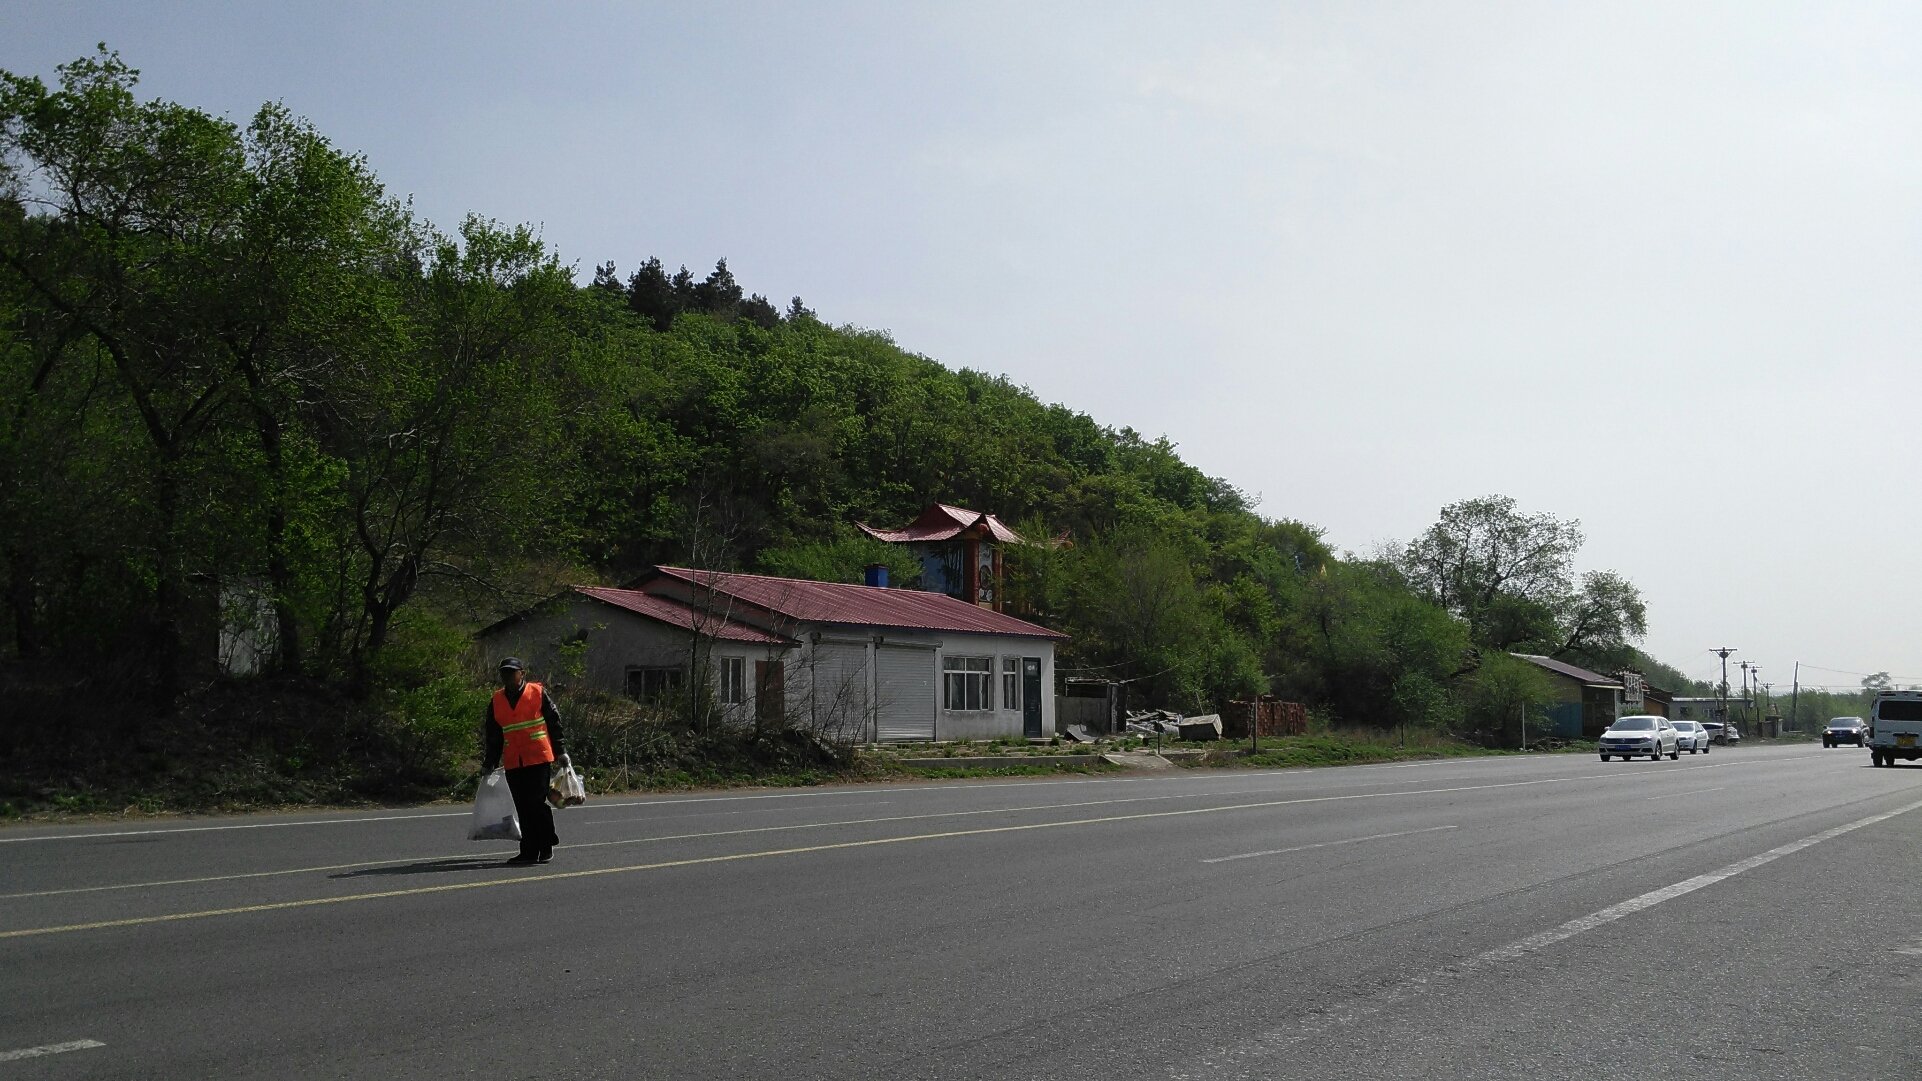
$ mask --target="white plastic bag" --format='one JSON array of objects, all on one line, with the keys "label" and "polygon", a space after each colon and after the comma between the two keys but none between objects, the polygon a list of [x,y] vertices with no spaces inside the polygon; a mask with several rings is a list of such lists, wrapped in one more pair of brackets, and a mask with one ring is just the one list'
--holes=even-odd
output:
[{"label": "white plastic bag", "polygon": [[556,807],[576,806],[585,802],[586,796],[584,782],[567,757],[563,757],[557,764],[551,779],[547,802]]},{"label": "white plastic bag", "polygon": [[483,777],[480,782],[470,824],[469,839],[477,841],[519,841],[522,835],[511,792],[506,781],[504,769],[497,769]]}]

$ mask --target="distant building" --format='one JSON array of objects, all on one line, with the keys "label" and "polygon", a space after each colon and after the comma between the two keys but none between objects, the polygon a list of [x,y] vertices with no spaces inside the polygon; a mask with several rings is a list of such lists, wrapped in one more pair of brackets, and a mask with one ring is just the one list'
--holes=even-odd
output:
[{"label": "distant building", "polygon": [[[1676,719],[1690,719],[1701,723],[1714,722],[1726,722],[1727,716],[1724,700],[1719,697],[1678,697],[1673,698],[1673,709],[1670,716]],[[1734,705],[1740,705],[1742,701],[1738,698],[1732,701]]]},{"label": "distant building", "polygon": [[1003,610],[1003,546],[1028,542],[993,515],[939,503],[926,508],[915,521],[898,529],[883,529],[857,523],[866,534],[881,541],[907,546],[921,565],[920,589],[998,611]]},{"label": "distant building", "polygon": [[1620,680],[1562,661],[1539,655],[1512,654],[1517,658],[1535,665],[1548,675],[1557,695],[1546,707],[1552,735],[1568,738],[1596,738],[1621,714],[1624,685]]}]

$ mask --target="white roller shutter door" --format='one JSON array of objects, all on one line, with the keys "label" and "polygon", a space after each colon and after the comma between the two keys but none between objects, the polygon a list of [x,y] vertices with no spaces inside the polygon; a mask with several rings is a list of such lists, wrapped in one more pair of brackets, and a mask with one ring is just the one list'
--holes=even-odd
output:
[{"label": "white roller shutter door", "polygon": [[868,645],[864,642],[821,641],[815,644],[811,691],[811,703],[816,730],[834,738],[855,741],[864,741],[872,729],[869,696]]},{"label": "white roller shutter door", "polygon": [[936,654],[932,649],[883,645],[876,652],[878,741],[926,741],[934,739],[937,683]]}]

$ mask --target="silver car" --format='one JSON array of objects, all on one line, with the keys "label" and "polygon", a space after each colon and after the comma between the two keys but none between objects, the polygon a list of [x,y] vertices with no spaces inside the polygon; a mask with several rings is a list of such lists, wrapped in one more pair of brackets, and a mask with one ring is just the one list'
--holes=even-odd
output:
[{"label": "silver car", "polygon": [[1692,754],[1699,753],[1710,753],[1710,736],[1707,730],[1696,722],[1688,720],[1675,720],[1670,722],[1677,734],[1677,751],[1685,750]]},{"label": "silver car", "polygon": [[1666,755],[1671,759],[1679,758],[1676,731],[1667,718],[1657,715],[1634,715],[1618,718],[1600,737],[1600,758],[1605,762],[1618,755],[1625,759],[1645,755],[1654,760]]}]

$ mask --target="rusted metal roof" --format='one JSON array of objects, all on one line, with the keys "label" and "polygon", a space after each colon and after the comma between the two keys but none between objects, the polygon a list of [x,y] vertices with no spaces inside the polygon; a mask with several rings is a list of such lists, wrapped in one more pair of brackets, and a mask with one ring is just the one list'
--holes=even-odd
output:
[{"label": "rusted metal roof", "polygon": [[788,638],[734,621],[712,616],[702,617],[694,608],[679,600],[635,590],[600,587],[576,586],[575,591],[588,597],[651,619],[722,640],[769,645],[793,645]]},{"label": "rusted metal roof", "polygon": [[796,621],[964,633],[1057,639],[1068,636],[1008,615],[932,592],[752,575],[699,571],[670,567],[655,567],[655,575],[638,583],[644,591],[664,577],[728,597]]},{"label": "rusted metal roof", "polygon": [[858,523],[859,528],[877,539],[892,543],[931,542],[952,539],[979,525],[993,539],[1004,543],[1025,544],[1025,540],[993,515],[937,503],[927,508],[915,521],[899,529],[881,529]]},{"label": "rusted metal roof", "polygon": [[1621,681],[1568,663],[1544,656],[1538,655],[1513,654],[1516,658],[1528,661],[1546,670],[1589,685],[1613,687],[1622,687]]}]

